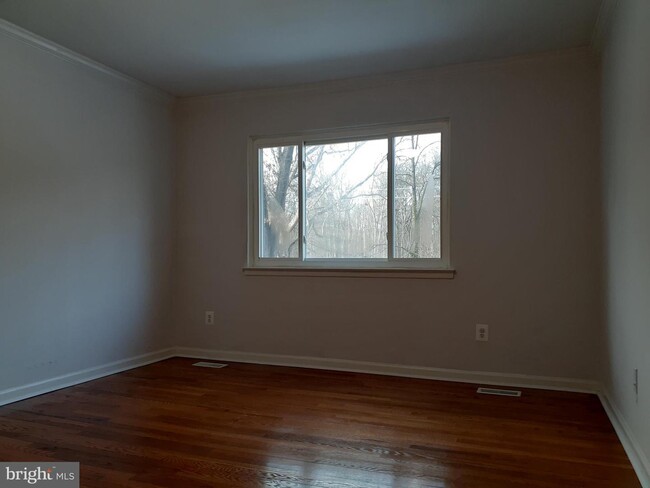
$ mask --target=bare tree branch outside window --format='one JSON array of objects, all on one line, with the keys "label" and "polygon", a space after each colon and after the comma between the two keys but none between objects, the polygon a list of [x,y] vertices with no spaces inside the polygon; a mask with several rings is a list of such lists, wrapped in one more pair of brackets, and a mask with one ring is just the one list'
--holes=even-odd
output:
[{"label": "bare tree branch outside window", "polygon": [[[305,146],[305,219],[306,257],[320,259],[359,258],[386,258],[388,254],[388,139],[369,140]],[[394,137],[393,228],[394,258],[441,258],[441,133],[432,133]],[[280,258],[296,258],[299,254],[299,178],[298,145],[262,148],[259,153],[261,174],[261,197],[260,208],[262,240],[261,257]]]}]

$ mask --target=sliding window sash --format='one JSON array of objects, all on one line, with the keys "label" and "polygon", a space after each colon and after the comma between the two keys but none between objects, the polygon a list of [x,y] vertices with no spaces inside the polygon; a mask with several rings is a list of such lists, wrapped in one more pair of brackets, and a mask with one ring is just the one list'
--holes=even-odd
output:
[{"label": "sliding window sash", "polygon": [[[249,162],[248,169],[249,187],[248,257],[247,268],[310,268],[335,269],[339,268],[380,269],[450,269],[450,237],[449,138],[449,123],[446,119],[431,122],[391,125],[309,132],[303,134],[272,137],[251,137],[249,143]],[[306,146],[323,144],[373,140],[387,138],[387,233],[386,237],[388,249],[387,258],[351,259],[340,258],[326,259],[311,259],[306,257]],[[395,258],[395,137],[424,134],[441,133],[441,151],[440,240],[441,258]],[[298,147],[298,258],[261,258],[263,222],[261,212],[263,197],[260,179],[263,173],[260,150],[265,148],[294,145]]]}]

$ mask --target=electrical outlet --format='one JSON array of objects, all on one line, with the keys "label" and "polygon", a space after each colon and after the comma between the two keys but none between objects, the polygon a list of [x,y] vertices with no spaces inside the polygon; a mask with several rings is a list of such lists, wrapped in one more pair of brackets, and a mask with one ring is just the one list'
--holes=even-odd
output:
[{"label": "electrical outlet", "polygon": [[485,324],[476,324],[476,341],[488,341],[489,331],[489,326]]},{"label": "electrical outlet", "polygon": [[205,325],[214,325],[214,311],[206,311],[205,314]]}]

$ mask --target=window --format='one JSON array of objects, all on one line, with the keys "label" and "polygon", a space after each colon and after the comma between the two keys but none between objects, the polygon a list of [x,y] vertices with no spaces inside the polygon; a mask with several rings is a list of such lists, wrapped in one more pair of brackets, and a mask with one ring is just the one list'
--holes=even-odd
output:
[{"label": "window", "polygon": [[442,122],[331,131],[281,137],[251,139],[250,163],[249,268],[342,270],[349,269],[373,270],[408,269],[449,270],[448,123]]}]

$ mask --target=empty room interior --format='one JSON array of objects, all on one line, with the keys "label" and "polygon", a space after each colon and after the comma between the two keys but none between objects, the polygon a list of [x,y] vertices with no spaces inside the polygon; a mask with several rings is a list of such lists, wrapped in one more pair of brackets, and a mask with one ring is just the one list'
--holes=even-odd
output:
[{"label": "empty room interior", "polygon": [[0,486],[264,488],[650,488],[650,0],[0,0]]}]

